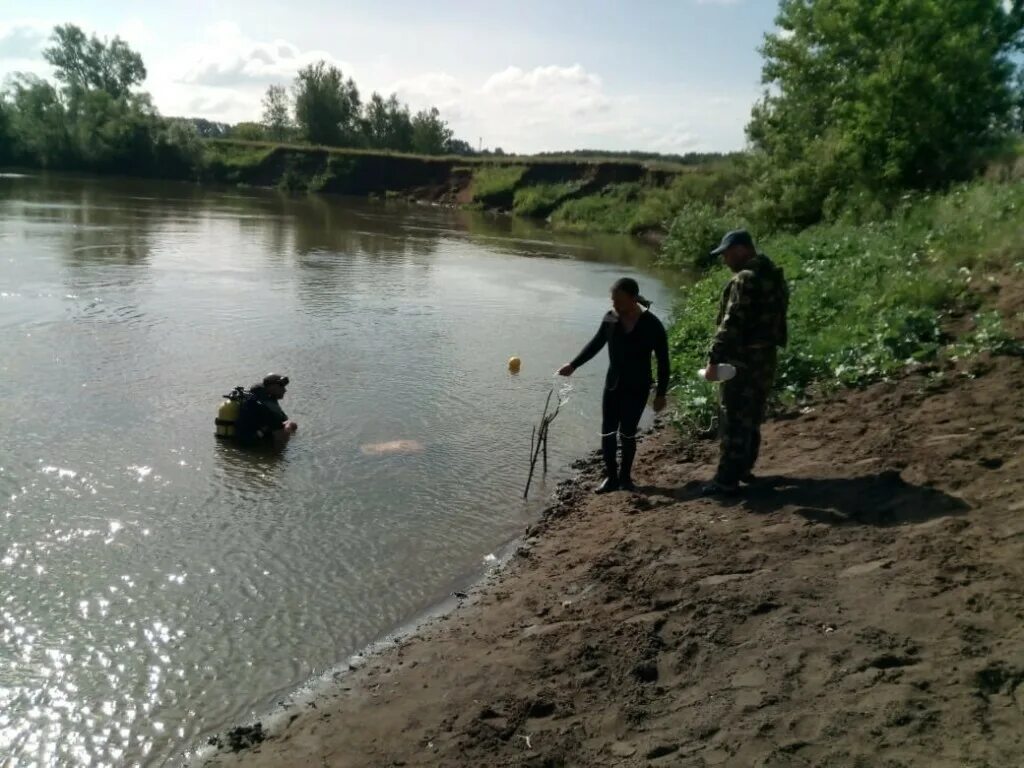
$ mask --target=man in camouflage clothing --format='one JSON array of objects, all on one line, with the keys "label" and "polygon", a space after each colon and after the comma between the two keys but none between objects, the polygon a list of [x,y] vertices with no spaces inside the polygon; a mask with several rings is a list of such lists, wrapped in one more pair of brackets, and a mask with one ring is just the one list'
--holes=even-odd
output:
[{"label": "man in camouflage clothing", "polygon": [[715,380],[719,363],[729,363],[736,367],[736,376],[721,385],[719,419],[721,446],[719,465],[714,479],[703,491],[709,494],[728,494],[737,492],[739,482],[753,482],[752,470],[757,459],[761,441],[760,426],[764,418],[767,399],[774,381],[778,348],[787,344],[787,314],[789,294],[783,271],[765,256],[757,253],[751,235],[743,229],[728,233],[712,255],[721,255],[723,261],[735,274],[726,286],[721,297],[716,330],[709,356],[708,379]]}]

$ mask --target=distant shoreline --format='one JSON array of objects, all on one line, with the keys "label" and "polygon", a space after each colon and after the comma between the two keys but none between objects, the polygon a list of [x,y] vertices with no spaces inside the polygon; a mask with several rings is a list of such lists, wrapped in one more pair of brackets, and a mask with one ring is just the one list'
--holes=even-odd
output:
[{"label": "distant shoreline", "polygon": [[[564,156],[520,157],[431,156],[365,150],[224,139],[205,139],[199,167],[179,167],[171,176],[135,175],[125,168],[108,173],[78,169],[10,167],[10,172],[55,172],[98,177],[110,175],[257,188],[274,188],[297,193],[316,193],[399,200],[504,213],[524,218],[550,222],[555,228],[579,233],[610,232],[635,235],[658,245],[664,237],[666,223],[657,214],[644,215],[641,197],[668,188],[681,173],[698,173],[711,166],[687,166],[640,160]],[[632,205],[638,209],[630,220],[622,219],[622,208]]]}]

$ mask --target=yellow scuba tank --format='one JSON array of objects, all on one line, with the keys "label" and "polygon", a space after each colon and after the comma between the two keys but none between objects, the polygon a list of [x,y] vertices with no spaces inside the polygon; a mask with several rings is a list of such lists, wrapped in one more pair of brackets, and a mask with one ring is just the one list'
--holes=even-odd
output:
[{"label": "yellow scuba tank", "polygon": [[238,418],[242,401],[245,396],[245,389],[237,386],[231,393],[224,395],[224,399],[218,409],[215,419],[215,433],[217,437],[230,438],[235,436],[235,424]]}]

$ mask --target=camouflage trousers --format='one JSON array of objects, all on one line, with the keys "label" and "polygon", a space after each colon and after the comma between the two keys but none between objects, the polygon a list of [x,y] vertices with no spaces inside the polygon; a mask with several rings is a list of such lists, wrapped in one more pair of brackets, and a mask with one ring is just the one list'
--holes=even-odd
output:
[{"label": "camouflage trousers", "polygon": [[721,445],[719,463],[715,478],[720,484],[732,486],[750,474],[758,458],[761,440],[760,426],[764,419],[767,400],[776,376],[777,350],[773,347],[745,350],[741,359],[736,361],[737,373],[733,379],[722,384],[720,390],[719,425]]}]

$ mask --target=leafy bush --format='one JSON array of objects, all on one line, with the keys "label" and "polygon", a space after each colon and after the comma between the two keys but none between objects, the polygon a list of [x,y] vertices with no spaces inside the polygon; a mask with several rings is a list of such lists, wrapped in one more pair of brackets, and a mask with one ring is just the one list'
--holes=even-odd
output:
[{"label": "leafy bush", "polygon": [[707,268],[713,261],[709,254],[719,243],[726,232],[745,224],[737,217],[724,214],[708,202],[691,202],[684,205],[671,224],[659,258],[664,264],[686,268]]}]

